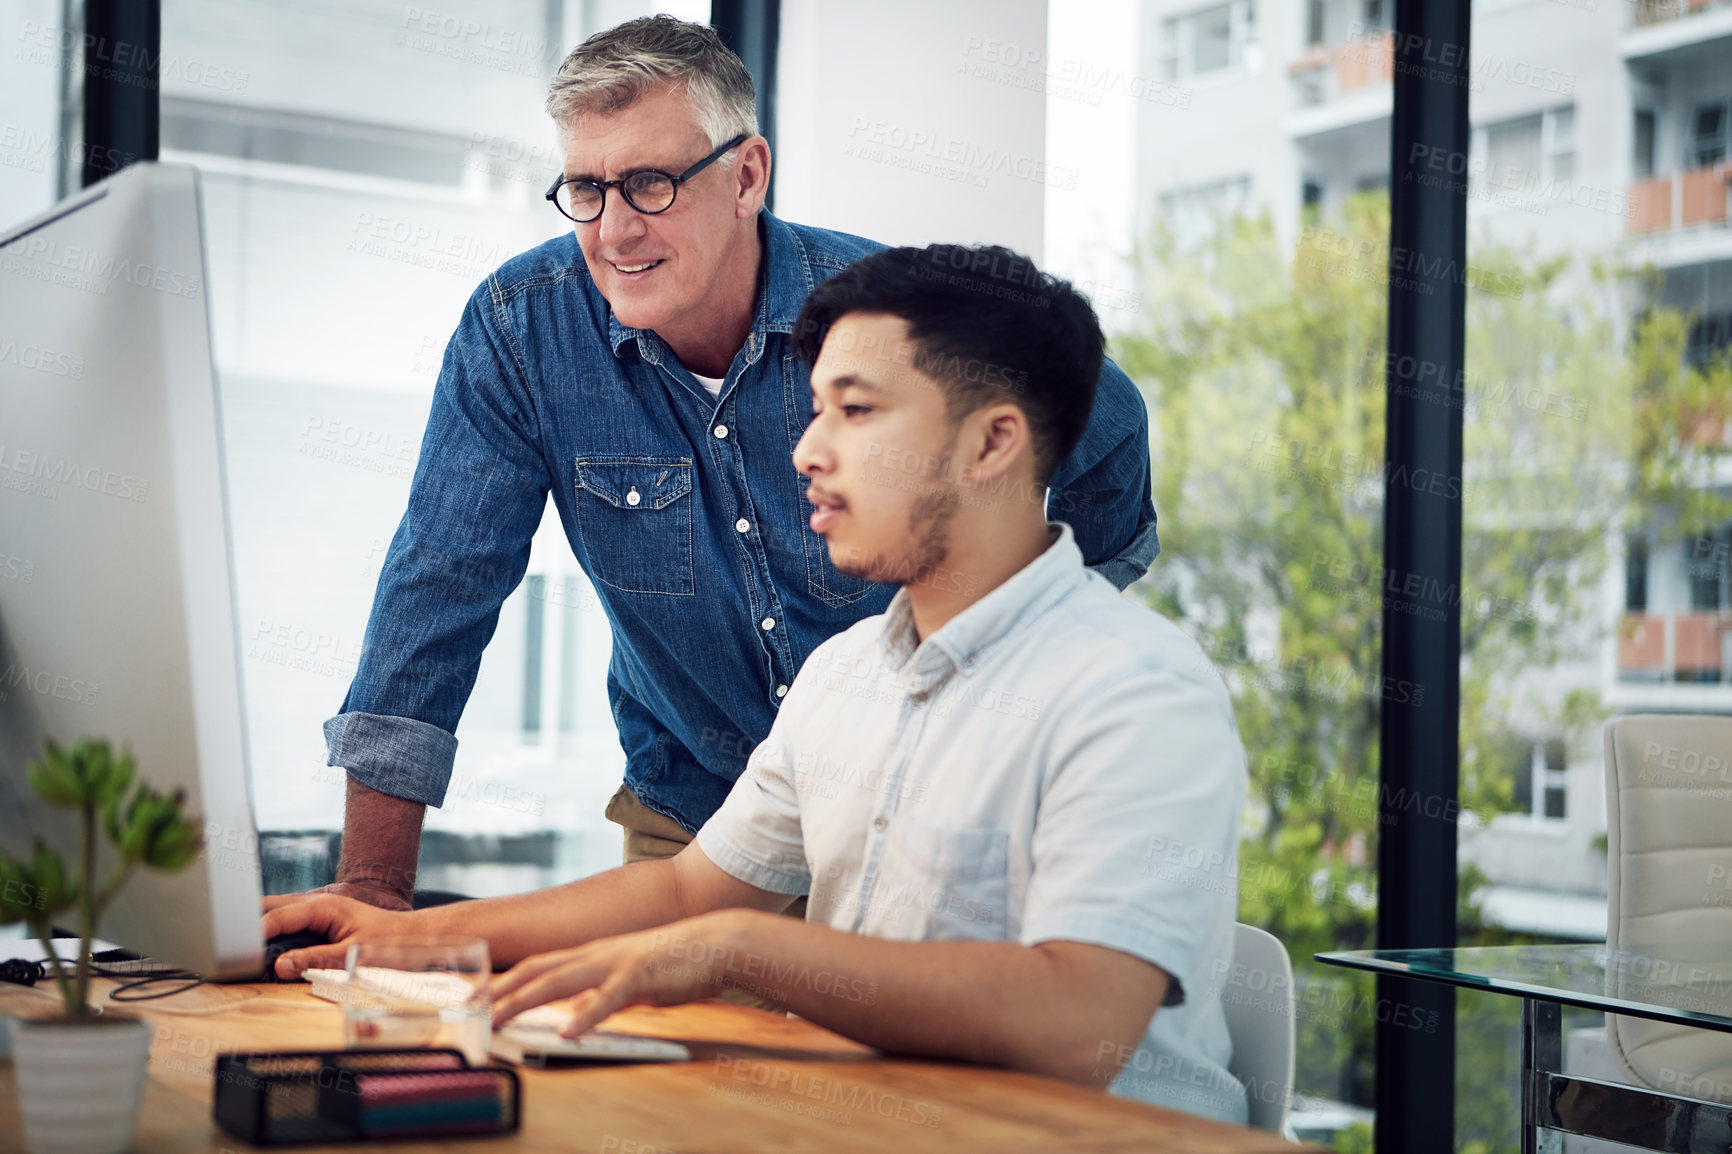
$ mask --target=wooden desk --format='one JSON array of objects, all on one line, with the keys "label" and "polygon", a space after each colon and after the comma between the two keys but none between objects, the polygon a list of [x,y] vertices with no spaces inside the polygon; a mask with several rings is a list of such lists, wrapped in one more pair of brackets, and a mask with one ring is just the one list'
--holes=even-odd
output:
[{"label": "wooden desk", "polygon": [[[394,1153],[427,1150],[620,1154],[810,1152],[1031,1151],[1184,1151],[1188,1154],[1292,1154],[1299,1149],[1268,1134],[1212,1122],[1033,1075],[952,1063],[880,1058],[871,1050],[810,1023],[715,1000],[672,1008],[635,1007],[609,1018],[606,1028],[681,1040],[695,1053],[692,1063],[518,1071],[523,1083],[523,1128],[516,1137],[387,1144]],[[135,1007],[152,1025],[151,1066],[132,1154],[229,1154],[254,1149],[217,1128],[210,1118],[216,1053],[343,1046],[341,1010],[310,995],[304,984],[210,986]],[[12,1065],[0,1062],[0,1149],[23,1149]],[[37,1016],[55,1009],[46,987],[0,987],[0,1016]],[[300,1149],[373,1153],[384,1147],[355,1144]],[[110,983],[97,982],[93,998],[105,998]]]}]

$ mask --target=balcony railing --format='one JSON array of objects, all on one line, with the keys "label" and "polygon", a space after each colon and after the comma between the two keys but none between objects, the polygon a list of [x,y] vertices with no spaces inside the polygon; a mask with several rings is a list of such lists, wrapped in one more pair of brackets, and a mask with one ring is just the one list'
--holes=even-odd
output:
[{"label": "balcony railing", "polygon": [[1628,195],[1627,231],[1632,235],[1662,232],[1675,228],[1724,227],[1728,221],[1728,202],[1732,195],[1732,161],[1722,161],[1710,166],[1641,181],[1631,184]]},{"label": "balcony railing", "polygon": [[1393,74],[1393,38],[1391,32],[1385,31],[1334,45],[1317,45],[1290,63],[1289,68],[1297,103],[1303,107],[1320,105],[1360,89],[1391,81]]},{"label": "balcony railing", "polygon": [[1732,613],[1712,612],[1695,612],[1672,614],[1626,614],[1621,623],[1618,640],[1618,677],[1622,681],[1715,683],[1732,679]]},{"label": "balcony railing", "polygon": [[1732,0],[1636,0],[1634,7],[1634,25],[1641,27],[1664,23],[1714,7],[1724,6],[1732,2]]}]

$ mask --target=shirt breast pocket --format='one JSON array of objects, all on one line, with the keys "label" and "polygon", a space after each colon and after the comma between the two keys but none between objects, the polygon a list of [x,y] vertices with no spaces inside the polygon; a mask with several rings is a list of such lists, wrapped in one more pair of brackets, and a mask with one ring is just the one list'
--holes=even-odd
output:
[{"label": "shirt breast pocket", "polygon": [[890,882],[903,893],[889,895],[888,908],[904,906],[908,914],[897,919],[913,938],[1003,940],[1008,934],[1008,831],[996,828],[948,826],[908,818],[893,848],[897,876]]},{"label": "shirt breast pocket", "polygon": [[[806,568],[808,592],[832,609],[844,609],[884,585],[839,570],[831,560],[826,539],[809,527],[811,509],[804,496],[811,480],[793,467],[787,473],[795,487],[795,519],[798,523]],[[808,372],[790,352],[783,359],[784,400],[788,423],[788,442],[790,458],[812,417]]]},{"label": "shirt breast pocket", "polygon": [[626,592],[688,596],[694,594],[692,460],[687,457],[621,456],[608,455],[575,459],[575,509],[579,534],[588,562],[589,577],[598,582]]},{"label": "shirt breast pocket", "polygon": [[803,526],[802,530],[806,559],[809,592],[833,608],[840,608],[858,601],[876,589],[881,588],[880,584],[838,569],[832,561],[826,539],[811,529],[808,520],[811,508],[805,502],[805,481],[803,477],[800,496]]}]

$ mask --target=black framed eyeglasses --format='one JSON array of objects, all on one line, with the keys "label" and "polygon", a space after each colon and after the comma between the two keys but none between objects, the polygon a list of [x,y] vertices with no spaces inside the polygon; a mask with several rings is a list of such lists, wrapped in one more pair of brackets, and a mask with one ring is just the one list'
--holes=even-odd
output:
[{"label": "black framed eyeglasses", "polygon": [[618,187],[628,203],[638,212],[650,215],[663,213],[674,204],[679,186],[697,175],[724,154],[749,138],[747,134],[741,134],[717,148],[707,156],[677,175],[654,169],[635,170],[616,180],[600,181],[560,176],[546,192],[545,198],[575,223],[588,223],[598,218],[603,212],[607,188]]}]

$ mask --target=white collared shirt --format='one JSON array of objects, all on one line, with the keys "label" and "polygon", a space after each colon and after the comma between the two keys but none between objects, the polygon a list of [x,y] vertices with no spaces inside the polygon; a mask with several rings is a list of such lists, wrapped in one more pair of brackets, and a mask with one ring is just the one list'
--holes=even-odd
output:
[{"label": "white collared shirt", "polygon": [[807,918],[846,931],[894,940],[1079,941],[1119,950],[1157,965],[1172,979],[1167,997],[1110,1091],[1241,1124],[1247,1115],[1243,1087],[1225,1070],[1231,1053],[1219,992],[1231,959],[1237,899],[1236,851],[1245,791],[1244,757],[1225,688],[1198,646],[1166,618],[1121,596],[1111,583],[1085,568],[1068,524],[1048,523],[1054,542],[1039,557],[916,646],[908,592],[900,590],[884,614],[863,620],[819,646],[801,667],[767,739],[753,751],[747,769],[696,840],[711,861],[745,882],[774,892],[810,894]]}]

